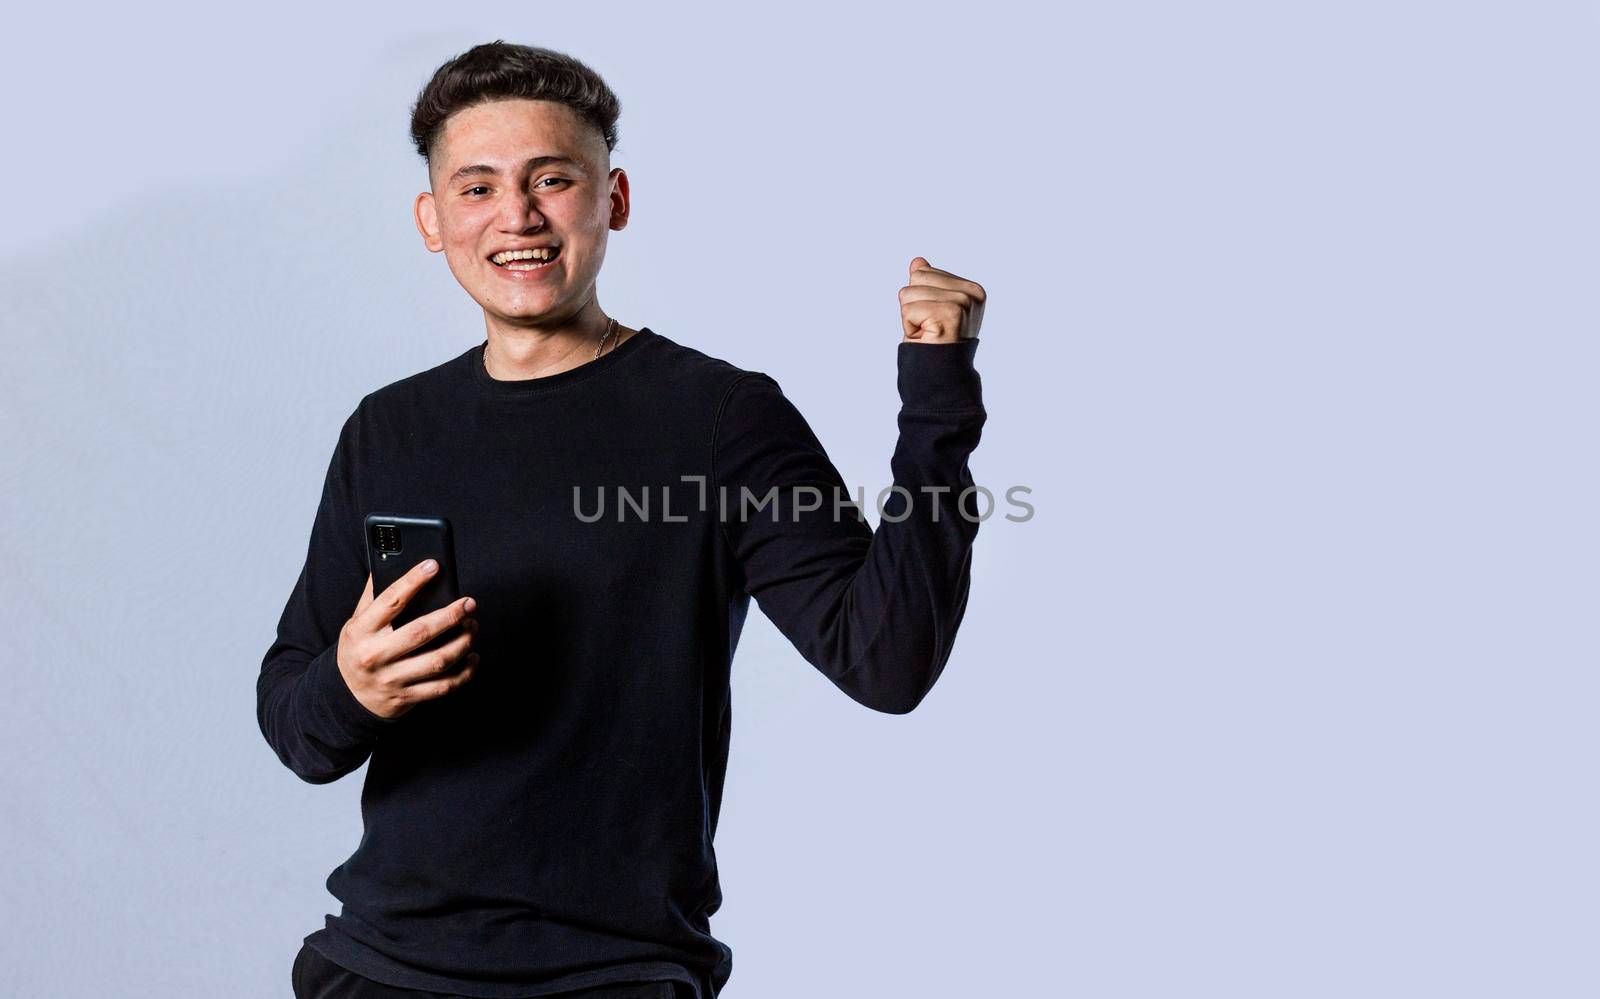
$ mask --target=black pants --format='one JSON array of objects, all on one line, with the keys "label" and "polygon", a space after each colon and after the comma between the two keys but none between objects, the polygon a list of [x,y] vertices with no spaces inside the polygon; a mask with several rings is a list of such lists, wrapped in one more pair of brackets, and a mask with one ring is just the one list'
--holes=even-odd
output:
[{"label": "black pants", "polygon": [[[411,989],[375,982],[337,965],[308,944],[304,944],[295,959],[292,971],[293,993],[296,999],[460,999],[453,994]],[[688,990],[686,985],[669,981],[645,983],[623,983],[554,994],[549,999],[674,999],[677,990]]]}]

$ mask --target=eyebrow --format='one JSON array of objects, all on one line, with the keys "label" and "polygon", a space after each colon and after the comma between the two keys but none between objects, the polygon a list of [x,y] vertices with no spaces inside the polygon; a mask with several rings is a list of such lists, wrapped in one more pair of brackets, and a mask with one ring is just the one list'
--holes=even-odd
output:
[{"label": "eyebrow", "polygon": [[[556,155],[544,155],[531,158],[525,165],[530,169],[535,169],[554,163],[567,164],[579,170],[584,170],[583,164],[571,157]],[[449,179],[449,184],[469,176],[488,175],[498,175],[499,171],[496,167],[486,164],[474,164],[460,167]]]}]

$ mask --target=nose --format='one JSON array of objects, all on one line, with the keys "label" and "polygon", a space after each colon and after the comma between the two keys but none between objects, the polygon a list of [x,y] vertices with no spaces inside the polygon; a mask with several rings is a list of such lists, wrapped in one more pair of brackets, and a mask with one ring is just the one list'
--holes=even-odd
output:
[{"label": "nose", "polygon": [[543,215],[536,208],[536,199],[530,191],[519,188],[506,191],[499,204],[499,224],[505,231],[526,234],[537,231],[544,225]]}]

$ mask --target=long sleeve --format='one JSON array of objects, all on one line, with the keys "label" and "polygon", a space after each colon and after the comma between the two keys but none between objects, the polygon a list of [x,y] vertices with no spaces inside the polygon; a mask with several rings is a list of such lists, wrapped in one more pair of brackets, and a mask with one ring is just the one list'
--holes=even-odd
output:
[{"label": "long sleeve", "polygon": [[359,452],[359,407],[345,423],[328,468],[304,566],[279,620],[276,639],[264,656],[257,686],[258,721],[266,740],[285,765],[308,783],[329,783],[358,768],[366,760],[381,732],[399,721],[380,717],[360,703],[343,679],[336,660],[339,632],[359,602],[367,577],[363,520],[354,496],[355,463]]},{"label": "long sleeve", "polygon": [[[979,376],[972,363],[978,339],[948,344],[901,343],[898,347],[899,438],[890,464],[895,488],[883,495],[879,528],[874,533],[808,424],[770,376],[756,371],[736,379],[724,400],[714,437],[713,464],[725,538],[744,574],[745,589],[803,657],[857,702],[885,713],[904,714],[914,709],[937,680],[950,654],[968,599],[972,545],[978,530],[976,494],[961,494],[974,484],[967,465],[986,419]],[[861,493],[864,503],[879,503],[876,489]]]}]

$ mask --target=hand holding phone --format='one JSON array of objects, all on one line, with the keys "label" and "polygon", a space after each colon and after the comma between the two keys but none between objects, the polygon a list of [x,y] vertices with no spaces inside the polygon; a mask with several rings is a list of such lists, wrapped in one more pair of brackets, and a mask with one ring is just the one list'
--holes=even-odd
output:
[{"label": "hand holding phone", "polygon": [[430,557],[439,564],[439,571],[432,575],[394,618],[393,625],[397,628],[426,613],[444,608],[461,597],[456,574],[457,563],[451,524],[445,517],[434,515],[410,515],[373,512],[365,518],[367,560],[375,594],[380,596],[409,569]]},{"label": "hand holding phone", "polygon": [[[348,687],[362,705],[378,717],[396,719],[421,702],[439,698],[459,688],[473,676],[478,655],[466,653],[477,631],[477,621],[469,616],[477,601],[465,596],[397,627],[392,626],[414,596],[434,579],[439,570],[437,560],[429,559],[418,563],[374,597],[371,573],[354,614],[340,630],[337,655],[338,667]],[[459,635],[433,648],[421,648],[460,624]],[[466,656],[461,669],[452,668]]]}]

